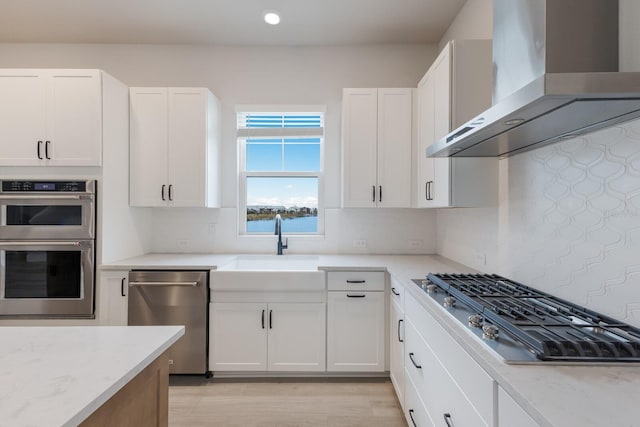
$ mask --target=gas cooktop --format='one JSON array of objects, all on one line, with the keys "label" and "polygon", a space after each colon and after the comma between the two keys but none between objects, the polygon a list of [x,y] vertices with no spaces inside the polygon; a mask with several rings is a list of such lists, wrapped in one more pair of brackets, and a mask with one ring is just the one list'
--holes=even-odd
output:
[{"label": "gas cooktop", "polygon": [[640,362],[640,329],[497,275],[473,274],[429,274],[426,279],[412,280],[430,296],[444,306],[446,310],[460,322],[467,325],[474,334],[508,363],[534,363],[538,362],[579,363],[584,362],[621,363]]}]

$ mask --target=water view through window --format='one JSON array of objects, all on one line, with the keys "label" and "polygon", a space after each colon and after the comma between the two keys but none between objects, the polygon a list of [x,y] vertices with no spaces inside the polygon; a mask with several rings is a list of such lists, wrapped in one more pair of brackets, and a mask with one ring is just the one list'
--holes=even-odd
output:
[{"label": "water view through window", "polygon": [[276,214],[280,214],[282,218],[282,233],[316,233],[318,229],[318,211],[317,207],[318,179],[314,177],[247,177],[247,232],[256,233],[274,233],[275,224],[274,219]]}]

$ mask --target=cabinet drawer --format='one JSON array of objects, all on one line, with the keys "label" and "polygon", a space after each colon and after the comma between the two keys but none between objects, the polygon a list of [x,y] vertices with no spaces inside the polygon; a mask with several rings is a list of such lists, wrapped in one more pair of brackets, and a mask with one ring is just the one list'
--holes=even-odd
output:
[{"label": "cabinet drawer", "polygon": [[515,426],[522,427],[538,427],[538,424],[515,402],[511,396],[504,391],[502,387],[498,387],[498,426],[501,427]]},{"label": "cabinet drawer", "polygon": [[327,275],[328,291],[383,291],[385,284],[385,272],[379,272],[345,271],[339,272],[328,272]]},{"label": "cabinet drawer", "polygon": [[403,285],[397,279],[390,275],[390,284],[391,288],[390,291],[391,295],[390,296],[390,300],[394,303],[404,312],[405,300],[405,289]]},{"label": "cabinet drawer", "polygon": [[434,425],[434,424],[428,412],[420,398],[415,385],[407,373],[405,373],[405,382],[406,386],[405,391],[405,404],[404,411],[406,420],[409,427],[429,427]]},{"label": "cabinet drawer", "polygon": [[[493,417],[494,381],[448,333],[439,324],[419,303],[411,294],[405,294],[405,309],[406,327],[409,328],[409,322],[414,325],[418,334],[433,352],[434,356],[446,369],[448,373],[458,386],[465,394],[486,423],[490,424]],[[408,336],[405,345],[410,341]]]},{"label": "cabinet drawer", "polygon": [[413,383],[429,414],[435,422],[435,425],[444,425],[449,423],[458,427],[466,427],[493,426],[492,418],[484,419],[478,412],[464,389],[457,384],[429,346],[418,333],[416,326],[410,321],[406,321],[405,368],[409,378]]}]

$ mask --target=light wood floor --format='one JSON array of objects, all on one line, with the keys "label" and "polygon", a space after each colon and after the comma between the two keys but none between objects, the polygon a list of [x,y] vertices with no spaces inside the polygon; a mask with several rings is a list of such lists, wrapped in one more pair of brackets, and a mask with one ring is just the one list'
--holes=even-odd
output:
[{"label": "light wood floor", "polygon": [[406,427],[401,408],[398,403],[390,381],[382,379],[347,380],[341,379],[315,379],[311,380],[271,379],[254,381],[221,379],[211,379],[171,376],[169,391],[169,427],[221,426],[226,427],[242,426],[247,427],[353,427]]}]

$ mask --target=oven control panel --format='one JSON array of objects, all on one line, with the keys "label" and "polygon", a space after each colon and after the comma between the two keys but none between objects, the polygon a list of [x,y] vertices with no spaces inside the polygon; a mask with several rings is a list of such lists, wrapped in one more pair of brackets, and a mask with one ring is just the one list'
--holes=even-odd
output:
[{"label": "oven control panel", "polygon": [[87,181],[78,181],[40,180],[36,181],[32,180],[2,180],[2,192],[73,192],[75,193],[79,192],[83,193],[87,192]]}]

